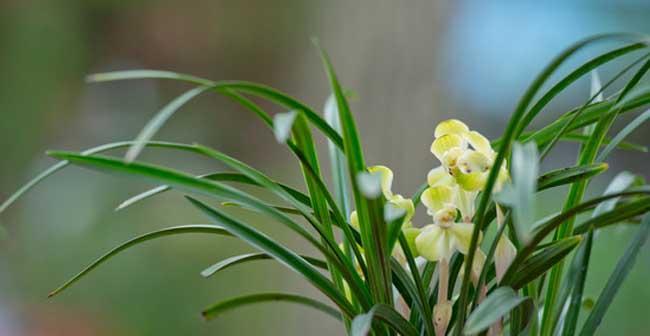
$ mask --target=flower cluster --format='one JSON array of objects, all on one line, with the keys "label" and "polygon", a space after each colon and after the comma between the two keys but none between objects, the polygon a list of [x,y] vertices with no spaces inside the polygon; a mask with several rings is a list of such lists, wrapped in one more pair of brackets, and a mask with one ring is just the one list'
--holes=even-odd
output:
[{"label": "flower cluster", "polygon": [[[421,201],[434,222],[421,228],[414,227],[412,223],[415,208],[412,200],[392,192],[393,172],[385,166],[373,166],[368,169],[369,173],[379,175],[382,193],[388,204],[405,212],[402,230],[406,237],[412,254],[439,264],[439,285],[438,302],[434,309],[434,321],[438,334],[445,334],[452,312],[452,304],[448,297],[449,260],[455,252],[467,255],[474,226],[472,222],[475,212],[475,203],[477,195],[484,188],[489,172],[493,166],[496,154],[488,140],[478,132],[471,130],[461,121],[451,119],[441,122],[435,129],[435,139],[431,146],[431,152],[440,162],[440,166],[433,169],[427,175],[428,188],[421,194]],[[509,239],[503,236],[498,243],[495,258],[498,282],[517,252]],[[486,259],[485,253],[477,249],[471,270],[471,279],[476,284]],[[500,167],[495,190],[499,190],[509,177],[505,163]],[[393,256],[404,264],[403,250],[397,245],[393,251]],[[351,212],[350,223],[358,230],[359,226],[356,212]],[[503,216],[498,208],[498,221],[499,225],[503,225]]]}]

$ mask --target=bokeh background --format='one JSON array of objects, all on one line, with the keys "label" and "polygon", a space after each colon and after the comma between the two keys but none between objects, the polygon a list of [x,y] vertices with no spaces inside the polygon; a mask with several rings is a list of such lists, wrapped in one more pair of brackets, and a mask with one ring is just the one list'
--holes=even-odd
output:
[{"label": "bokeh background", "polygon": [[[2,0],[0,10],[0,201],[7,197],[24,182],[55,161],[43,155],[46,149],[79,150],[108,142],[131,139],[156,111],[188,86],[166,81],[136,81],[89,85],[84,82],[85,74],[107,70],[145,68],[167,69],[215,79],[240,79],[263,82],[295,95],[320,110],[330,92],[310,38],[316,36],[330,53],[344,85],[356,94],[353,103],[369,163],[390,165],[396,173],[395,190],[408,195],[424,181],[426,173],[435,163],[428,150],[436,123],[446,117],[460,118],[491,137],[498,136],[526,85],[553,55],[577,39],[599,32],[624,31],[650,32],[650,3],[641,0],[525,2],[477,1],[322,1],[214,0],[210,1],[28,0]],[[121,212],[112,211],[119,202],[149,186],[142,182],[71,168],[46,181],[0,217],[0,335],[335,335],[343,332],[339,325],[316,313],[281,304],[246,308],[205,323],[198,311],[215,301],[242,293],[281,290],[318,295],[296,275],[275,264],[260,262],[231,269],[214,278],[203,279],[198,272],[215,261],[250,249],[233,239],[186,235],[149,242],[119,256],[58,297],[46,300],[46,294],[104,251],[135,235],[159,228],[207,221],[184,203],[181,195],[170,193]],[[159,132],[157,139],[203,143],[229,153],[292,185],[300,184],[299,170],[287,151],[275,142],[271,133],[249,113],[224,98],[205,93],[187,105]],[[599,329],[601,335],[643,335],[648,333],[650,254],[644,250]],[[597,237],[586,296],[597,295],[634,230],[619,227]],[[591,193],[601,192],[608,179],[624,169],[648,176],[648,154],[620,152],[612,156],[610,172],[592,184]],[[151,149],[142,158],[199,173],[224,168],[193,157]],[[538,121],[538,125],[587,99],[589,84],[586,79],[558,99]],[[299,249],[295,237],[258,217],[239,211],[241,215]],[[576,144],[564,144],[543,167],[548,169],[572,162]],[[562,204],[557,191],[543,194],[545,209]],[[649,146],[647,130],[637,132],[632,139]],[[579,55],[575,62],[583,61],[600,50],[593,48]],[[611,64],[599,74],[607,79],[620,64]]]}]

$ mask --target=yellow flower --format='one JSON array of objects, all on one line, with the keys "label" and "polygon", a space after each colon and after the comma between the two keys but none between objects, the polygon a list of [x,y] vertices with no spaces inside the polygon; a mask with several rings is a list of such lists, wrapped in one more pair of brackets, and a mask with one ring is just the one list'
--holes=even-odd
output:
[{"label": "yellow flower", "polygon": [[[476,131],[472,131],[461,121],[454,119],[449,119],[438,124],[435,130],[435,139],[431,146],[431,151],[441,163],[444,168],[455,180],[458,185],[467,191],[479,191],[484,187],[488,173],[492,166],[497,153],[492,148],[489,141],[482,135]],[[496,187],[497,191],[508,177],[506,164],[503,164],[500,169],[498,182]],[[433,179],[438,175],[434,174]]]},{"label": "yellow flower", "polygon": [[449,260],[455,251],[466,254],[469,248],[474,225],[470,223],[460,223],[455,221],[457,214],[457,209],[450,205],[444,205],[441,209],[437,210],[434,215],[434,223],[426,226],[422,230],[415,240],[415,245],[419,254],[430,261]]},{"label": "yellow flower", "polygon": [[[417,251],[414,247],[415,236],[419,235],[420,229],[412,227],[412,219],[415,213],[415,207],[413,201],[398,194],[392,193],[392,186],[394,175],[392,171],[386,166],[377,165],[368,168],[369,174],[379,174],[382,194],[388,203],[395,207],[404,211],[404,219],[402,225],[402,230],[406,237],[414,257],[417,256]],[[359,225],[358,216],[356,211],[352,211],[349,219],[352,226],[359,231]],[[399,260],[405,262],[404,254],[400,246],[396,245],[393,250],[393,255]]]}]

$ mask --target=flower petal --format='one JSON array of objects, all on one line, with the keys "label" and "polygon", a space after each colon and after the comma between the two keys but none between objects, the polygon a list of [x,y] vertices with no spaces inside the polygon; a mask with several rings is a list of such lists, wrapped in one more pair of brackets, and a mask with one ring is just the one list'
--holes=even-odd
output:
[{"label": "flower petal", "polygon": [[404,218],[404,224],[410,223],[410,222],[414,215],[415,211],[414,203],[411,199],[405,198],[401,195],[394,195],[394,197],[388,201],[398,208],[403,210],[407,213]]},{"label": "flower petal", "polygon": [[433,169],[427,174],[427,181],[429,186],[432,187],[440,185],[452,186],[455,182],[453,178],[442,165],[438,167]]},{"label": "flower petal", "polygon": [[415,241],[416,249],[421,256],[430,261],[437,261],[441,259],[449,260],[454,250],[454,245],[447,229],[444,229],[435,224],[431,224],[423,228],[421,233],[416,237]]},{"label": "flower petal", "polygon": [[459,169],[455,169],[454,174],[456,181],[464,190],[471,191],[478,191],[482,189],[485,184],[487,177],[488,173],[478,172],[474,172],[467,174],[462,173]]},{"label": "flower petal", "polygon": [[451,187],[440,185],[442,186],[430,187],[425,190],[421,196],[421,201],[427,208],[430,215],[434,214],[445,206],[445,204],[453,202],[454,196],[454,191]]},{"label": "flower petal", "polygon": [[493,158],[494,152],[488,139],[479,133],[475,131],[470,131],[464,135],[469,143],[476,151],[480,152],[488,157]]},{"label": "flower petal", "polygon": [[483,173],[487,172],[490,168],[492,163],[490,159],[486,156],[478,151],[472,150],[467,150],[458,158],[457,163],[458,168],[465,174],[469,174],[475,172],[479,172]]},{"label": "flower petal", "polygon": [[434,140],[431,146],[431,151],[436,157],[436,158],[442,162],[444,154],[448,151],[453,148],[460,148],[462,149],[466,147],[465,141],[460,135],[454,134],[446,134]]},{"label": "flower petal", "polygon": [[447,134],[462,134],[468,132],[469,130],[468,126],[462,122],[456,119],[450,119],[441,122],[436,126],[434,136],[437,138]]},{"label": "flower petal", "polygon": [[[448,230],[453,237],[453,241],[455,246],[461,253],[466,254],[468,251],[471,240],[472,232],[474,228],[474,224],[468,223],[455,223],[450,226]],[[479,243],[482,237],[479,237]]]},{"label": "flower petal", "polygon": [[394,178],[393,172],[389,168],[385,166],[378,165],[376,166],[368,167],[368,172],[372,174],[379,174],[381,183],[381,189],[383,194],[385,198],[389,200],[393,197],[392,190],[393,176]]}]

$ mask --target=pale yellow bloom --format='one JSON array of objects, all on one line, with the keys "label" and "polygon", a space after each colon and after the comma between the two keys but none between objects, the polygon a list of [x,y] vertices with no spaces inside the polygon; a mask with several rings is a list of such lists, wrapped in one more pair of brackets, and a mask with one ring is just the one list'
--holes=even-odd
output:
[{"label": "pale yellow bloom", "polygon": [[[488,173],[492,166],[497,153],[492,148],[489,141],[482,135],[475,131],[471,131],[465,124],[458,120],[451,119],[439,123],[435,131],[435,139],[431,146],[431,151],[441,163],[447,173],[453,177],[458,185],[467,191],[479,191],[484,187]],[[507,169],[504,163],[500,170],[496,188],[498,190],[508,177]]]},{"label": "pale yellow bloom", "polygon": [[419,254],[430,261],[437,261],[443,259],[448,261],[456,250],[465,255],[469,248],[474,225],[470,223],[463,223],[455,221],[457,213],[456,209],[450,205],[446,205],[434,213],[434,223],[426,226],[422,230],[415,240],[415,245]]}]

